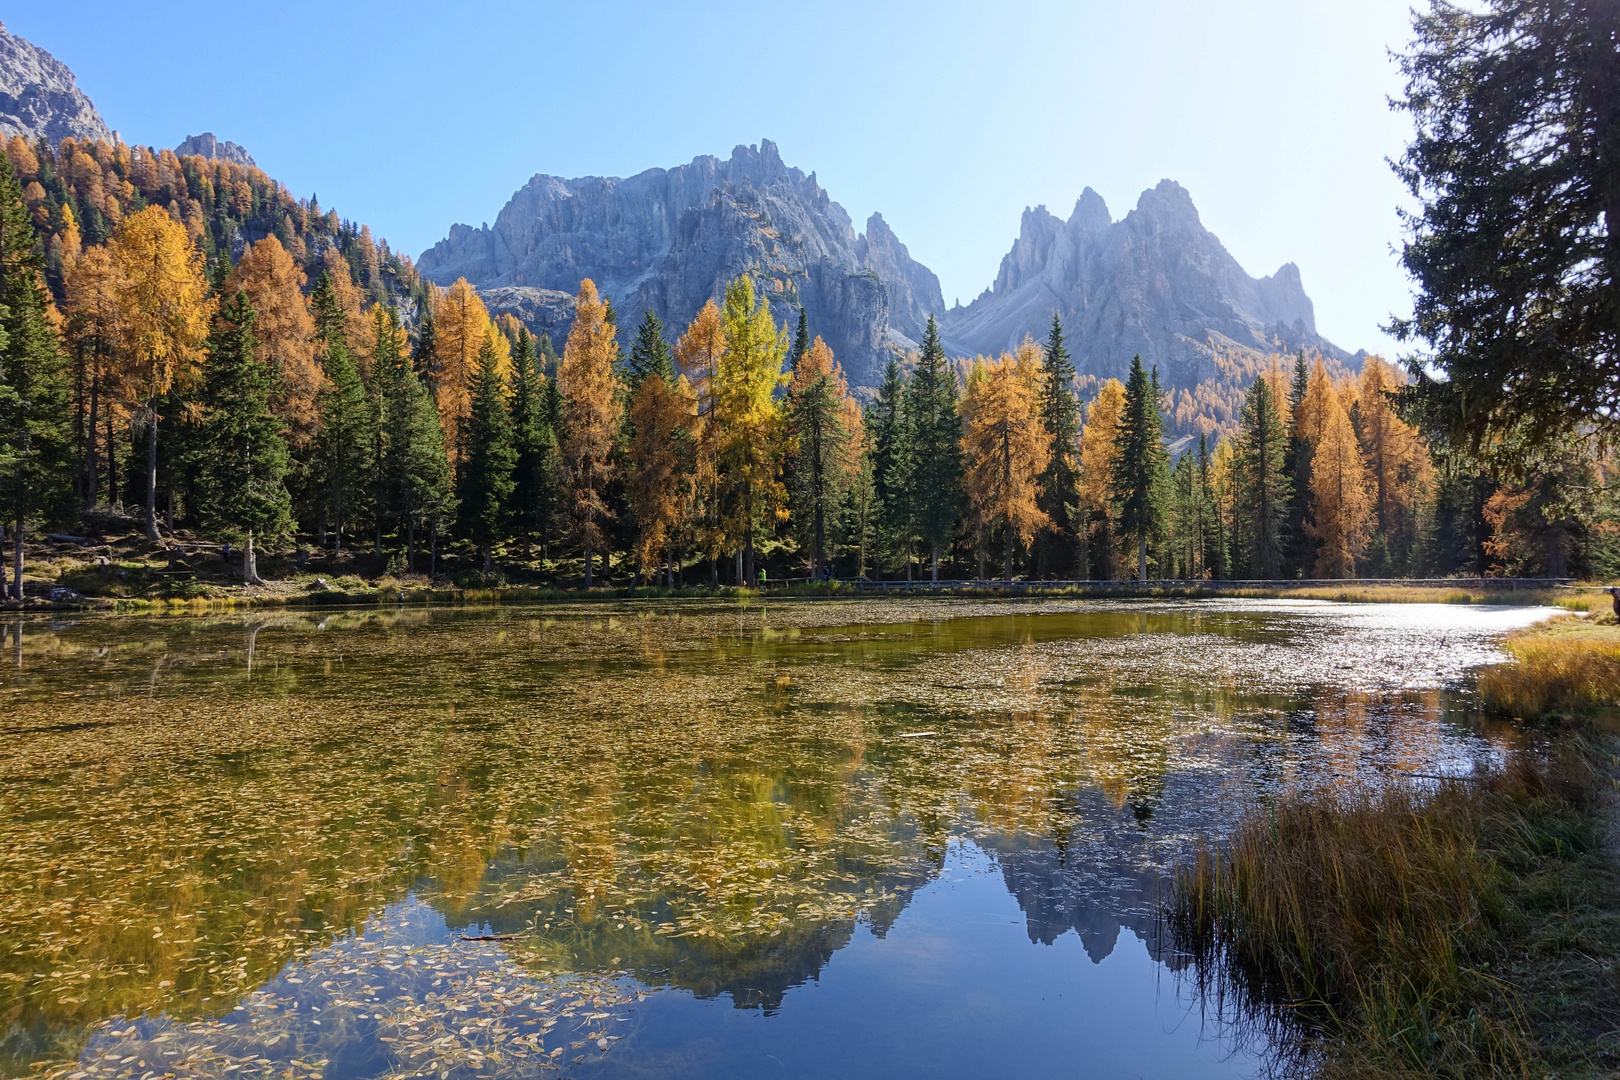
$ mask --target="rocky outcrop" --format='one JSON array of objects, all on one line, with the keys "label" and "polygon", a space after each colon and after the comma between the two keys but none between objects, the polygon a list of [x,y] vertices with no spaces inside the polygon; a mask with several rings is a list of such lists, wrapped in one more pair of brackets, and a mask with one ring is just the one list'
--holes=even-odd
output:
[{"label": "rocky outcrop", "polygon": [[75,77],[68,67],[49,53],[24,39],[11,35],[0,23],[0,134],[22,136],[32,140],[42,136],[54,145],[65,138],[112,141],[115,135],[104,122],[87,96],[77,87]]},{"label": "rocky outcrop", "polygon": [[478,287],[493,311],[509,311],[560,343],[566,307],[551,293],[573,294],[582,278],[589,277],[612,299],[627,332],[645,308],[654,310],[676,333],[737,274],[750,273],[779,320],[795,321],[802,307],[813,332],[825,338],[856,385],[876,385],[887,357],[919,335],[929,312],[944,310],[937,278],[914,260],[877,214],[869,220],[865,235],[857,235],[847,212],[809,175],[783,164],[775,144],[763,139],[757,147],[738,146],[727,160],[705,155],[677,168],[649,170],[628,178],[534,176],[501,210],[493,225],[452,227],[447,237],[423,254],[418,265],[425,277],[444,285],[462,276]]},{"label": "rocky outcrop", "polygon": [[1134,355],[1157,367],[1167,388],[1191,388],[1215,374],[1217,352],[1271,353],[1304,347],[1344,360],[1345,354],[1316,333],[1313,307],[1294,263],[1286,264],[1270,277],[1252,279],[1202,222],[1186,190],[1166,179],[1140,196],[1137,206],[1120,221],[1113,221],[1101,196],[1087,187],[1066,223],[1039,206],[1024,213],[1019,236],[1001,264],[994,285],[970,305],[949,310],[942,321],[946,344],[963,354],[992,353],[1015,346],[1027,334],[1043,338],[1054,312],[1061,316],[1079,373],[1100,378],[1124,376]]},{"label": "rocky outcrop", "polygon": [[248,167],[256,167],[256,163],[246,149],[234,142],[218,140],[212,132],[206,132],[200,135],[189,136],[173,150],[177,156],[198,155],[211,159],[224,161]]}]

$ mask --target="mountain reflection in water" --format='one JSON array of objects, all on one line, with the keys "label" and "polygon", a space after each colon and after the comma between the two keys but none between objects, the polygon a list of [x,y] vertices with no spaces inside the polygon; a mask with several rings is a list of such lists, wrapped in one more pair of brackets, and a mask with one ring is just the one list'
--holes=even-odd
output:
[{"label": "mountain reflection in water", "polygon": [[1244,1075],[1264,1063],[1264,1040],[1237,1041],[1175,973],[1187,964],[1155,919],[1163,875],[1259,795],[1315,784],[1392,783],[1498,760],[1511,734],[1475,723],[1454,690],[1504,631],[1542,616],[1538,610],[1263,603],[1125,604],[897,602],[406,610],[213,618],[9,620],[0,781],[0,1074],[138,1080],[175,1076],[747,1076],[778,1065],[790,1075],[972,1075],[1116,1070],[1151,1075]]}]

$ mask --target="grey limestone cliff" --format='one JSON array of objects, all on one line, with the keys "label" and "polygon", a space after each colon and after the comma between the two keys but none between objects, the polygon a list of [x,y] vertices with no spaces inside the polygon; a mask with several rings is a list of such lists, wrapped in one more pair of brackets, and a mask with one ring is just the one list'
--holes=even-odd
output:
[{"label": "grey limestone cliff", "polygon": [[1024,213],[1019,237],[1003,260],[993,286],[971,304],[949,310],[942,321],[946,344],[963,354],[992,353],[1015,346],[1028,333],[1043,338],[1054,312],[1061,316],[1079,373],[1103,378],[1125,376],[1133,354],[1158,367],[1165,386],[1188,389],[1214,374],[1216,353],[1225,349],[1261,353],[1304,347],[1343,359],[1345,354],[1317,334],[1312,303],[1304,291],[1298,268],[1289,262],[1272,275],[1257,280],[1249,276],[1215,236],[1204,227],[1186,190],[1166,179],[1141,195],[1136,208],[1114,222],[1101,196],[1087,187],[1066,223],[1039,206]]},{"label": "grey limestone cliff", "polygon": [[0,135],[20,135],[29,139],[43,137],[54,145],[65,138],[112,140],[114,135],[99,115],[89,98],[78,88],[72,71],[48,52],[22,38],[12,35],[0,23]]},{"label": "grey limestone cliff", "polygon": [[220,160],[249,167],[256,167],[256,163],[246,149],[231,141],[219,141],[211,131],[202,134],[189,136],[174,149],[177,156],[198,155],[211,159]]},{"label": "grey limestone cliff", "polygon": [[813,332],[825,338],[856,385],[875,385],[889,354],[912,345],[930,313],[944,310],[939,284],[932,272],[913,260],[878,214],[858,236],[846,211],[809,175],[783,164],[775,144],[763,139],[757,147],[738,146],[727,160],[705,155],[671,169],[651,169],[628,178],[535,176],[502,208],[492,226],[453,225],[448,236],[422,255],[418,266],[429,279],[445,285],[463,276],[478,288],[494,311],[509,311],[557,339],[569,322],[566,297],[588,276],[612,299],[624,322],[633,323],[644,309],[654,309],[675,333],[736,274],[749,273],[770,301],[778,321],[794,319],[803,307]]}]

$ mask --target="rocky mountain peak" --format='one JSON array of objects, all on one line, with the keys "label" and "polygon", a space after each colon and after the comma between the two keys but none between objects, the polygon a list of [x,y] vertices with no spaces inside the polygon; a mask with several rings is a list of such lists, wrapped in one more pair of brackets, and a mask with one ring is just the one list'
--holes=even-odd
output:
[{"label": "rocky mountain peak", "polygon": [[220,142],[212,132],[205,132],[201,134],[189,136],[174,149],[177,156],[198,155],[214,160],[221,160],[248,167],[257,167],[250,154],[241,145],[228,141]]},{"label": "rocky mountain peak", "polygon": [[12,35],[0,23],[0,134],[22,136],[28,139],[44,138],[54,145],[66,138],[113,141],[116,135],[104,122],[87,96],[78,88],[72,71],[48,52],[22,38]]}]

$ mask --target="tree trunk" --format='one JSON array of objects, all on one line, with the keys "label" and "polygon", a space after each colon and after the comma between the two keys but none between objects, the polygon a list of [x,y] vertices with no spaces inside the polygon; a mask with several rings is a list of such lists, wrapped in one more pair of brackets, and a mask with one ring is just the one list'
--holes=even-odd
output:
[{"label": "tree trunk", "polygon": [[11,598],[20,604],[23,600],[23,516],[19,512],[16,516],[16,532],[11,534]]},{"label": "tree trunk", "polygon": [[407,517],[407,572],[414,575],[415,553],[414,519]]},{"label": "tree trunk", "polygon": [[1011,515],[1009,513],[1006,525],[1006,533],[1004,539],[1004,583],[1010,585],[1013,572],[1013,549],[1014,529]]},{"label": "tree trunk", "polygon": [[99,469],[96,458],[97,437],[96,432],[99,398],[99,373],[92,381],[85,448],[84,463],[86,477],[84,505],[86,509],[92,509],[96,506]]},{"label": "tree trunk", "polygon": [[430,577],[436,576],[437,542],[437,529],[436,524],[432,527],[430,534]]},{"label": "tree trunk", "polygon": [[106,462],[109,484],[109,505],[116,505],[119,501],[119,487],[116,469],[116,458],[114,432],[114,416],[109,412],[106,423]]},{"label": "tree trunk", "polygon": [[256,567],[256,551],[254,547],[252,531],[249,531],[246,535],[242,551],[243,563],[243,579],[245,585],[263,586],[265,582],[258,575]]},{"label": "tree trunk", "polygon": [[593,587],[593,552],[591,547],[588,543],[584,548],[584,587],[587,591]]},{"label": "tree trunk", "polygon": [[23,585],[24,549],[24,520],[20,512],[17,517],[13,538],[13,598],[20,603],[24,599]]},{"label": "tree trunk", "polygon": [[486,574],[493,571],[492,546],[486,545],[483,552],[484,556],[483,569]]},{"label": "tree trunk", "polygon": [[147,540],[155,542],[160,539],[157,523],[156,506],[156,486],[158,434],[158,419],[155,409],[149,409],[148,425],[147,490],[145,512],[145,529]]},{"label": "tree trunk", "polygon": [[3,555],[5,536],[5,529],[3,523],[0,523],[0,602],[9,598],[9,589]]},{"label": "tree trunk", "polygon": [[939,546],[937,540],[932,542],[931,547],[932,564],[931,579],[936,584],[939,580]]},{"label": "tree trunk", "polygon": [[1139,568],[1138,581],[1146,581],[1146,536],[1145,531],[1139,532],[1138,557]]},{"label": "tree trunk", "polygon": [[719,585],[718,572],[718,563],[717,556],[711,555],[711,578],[710,585],[711,589],[718,589]]}]

